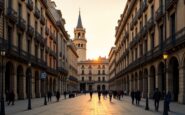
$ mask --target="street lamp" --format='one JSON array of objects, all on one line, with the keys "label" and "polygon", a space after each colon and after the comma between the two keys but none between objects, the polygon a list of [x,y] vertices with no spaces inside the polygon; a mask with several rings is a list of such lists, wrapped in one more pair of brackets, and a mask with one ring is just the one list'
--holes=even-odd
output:
[{"label": "street lamp", "polygon": [[164,106],[163,115],[168,115],[167,104],[166,99],[165,101],[166,89],[166,61],[168,58],[168,53],[166,52],[163,53],[164,64],[165,68],[164,66],[164,88],[165,86],[164,90],[165,88],[164,95]]},{"label": "street lamp", "polygon": [[5,56],[6,53],[5,50],[1,50],[1,54],[2,62],[1,67],[2,65],[2,77],[1,75],[2,79],[2,84],[1,89],[2,87],[1,94],[1,115],[5,115],[5,111],[4,98],[4,60],[3,60]]},{"label": "street lamp", "polygon": [[28,65],[29,68],[27,69],[29,69],[28,74],[28,81],[29,79],[28,84],[29,88],[28,91],[29,89],[28,94],[28,110],[31,110],[31,62],[29,62]]}]

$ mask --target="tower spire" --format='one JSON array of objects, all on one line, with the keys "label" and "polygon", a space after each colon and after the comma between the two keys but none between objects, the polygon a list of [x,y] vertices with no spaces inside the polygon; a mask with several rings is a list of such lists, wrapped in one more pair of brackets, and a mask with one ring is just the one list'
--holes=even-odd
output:
[{"label": "tower spire", "polygon": [[77,26],[76,28],[83,28],[82,23],[80,11],[80,10],[79,8],[79,13]]}]

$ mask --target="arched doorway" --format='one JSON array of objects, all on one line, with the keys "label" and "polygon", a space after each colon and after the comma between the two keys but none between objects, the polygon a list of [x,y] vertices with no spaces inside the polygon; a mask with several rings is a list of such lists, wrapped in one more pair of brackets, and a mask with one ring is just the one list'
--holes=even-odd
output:
[{"label": "arched doorway", "polygon": [[5,91],[8,92],[13,91],[14,85],[13,87],[14,83],[14,75],[13,77],[14,71],[13,73],[14,69],[13,64],[11,62],[7,62],[6,66],[5,75]]},{"label": "arched doorway", "polygon": [[97,91],[100,91],[101,90],[100,85],[97,85]]},{"label": "arched doorway", "polygon": [[[32,91],[32,71],[31,71],[31,68],[27,68],[27,70],[26,70],[26,94],[28,99],[28,95],[33,96],[31,95],[32,93],[30,95],[29,90],[30,92]],[[31,91],[30,90],[31,90]]]},{"label": "arched doorway", "polygon": [[17,68],[17,93],[18,99],[24,99],[24,88],[23,90],[24,86],[23,88],[24,80],[24,75],[23,68],[20,64]]},{"label": "arched doorway", "polygon": [[[37,98],[41,97],[40,96],[40,85],[39,72],[37,71],[35,71],[35,93]],[[43,88],[42,90],[44,90]]]},{"label": "arched doorway", "polygon": [[158,67],[158,87],[161,92],[167,91],[166,90],[166,80],[164,71],[164,67],[165,67],[163,62],[160,62],[159,66]]},{"label": "arched doorway", "polygon": [[173,84],[169,84],[168,83],[169,87],[173,90],[171,90],[173,93],[174,99],[173,97],[174,101],[178,101],[179,87],[179,71],[178,67],[179,69],[179,64],[177,58],[173,57],[172,57],[169,62],[169,71],[170,69],[171,73],[169,73],[169,79],[168,80],[170,81],[168,82]]},{"label": "arched doorway", "polygon": [[149,80],[150,84],[149,82],[150,90],[150,96],[152,96],[154,91],[156,87],[156,84],[155,86],[156,82],[155,79],[156,81],[155,75],[156,77],[155,72],[155,67],[153,66],[150,67],[150,73]]},{"label": "arched doorway", "polygon": [[102,90],[105,91],[106,90],[105,85],[102,85]]}]

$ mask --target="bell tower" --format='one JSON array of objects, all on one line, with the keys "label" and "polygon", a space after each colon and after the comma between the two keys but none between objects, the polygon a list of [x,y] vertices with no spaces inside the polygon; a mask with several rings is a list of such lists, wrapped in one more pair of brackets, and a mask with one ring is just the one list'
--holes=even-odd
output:
[{"label": "bell tower", "polygon": [[77,49],[77,53],[79,57],[78,56],[78,61],[85,61],[86,59],[86,45],[87,41],[85,37],[85,32],[86,34],[85,28],[83,28],[81,17],[80,10],[79,13],[77,25],[75,29],[74,30],[74,37],[73,42],[75,45]]}]

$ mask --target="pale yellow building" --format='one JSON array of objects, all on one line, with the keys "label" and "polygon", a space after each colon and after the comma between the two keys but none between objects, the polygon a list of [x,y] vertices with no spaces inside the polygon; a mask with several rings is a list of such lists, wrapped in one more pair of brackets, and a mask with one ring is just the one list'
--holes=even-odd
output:
[{"label": "pale yellow building", "polygon": [[[160,92],[165,92],[170,91],[172,94],[172,99],[181,103],[185,103],[185,64],[185,50],[184,46],[185,40],[185,17],[184,13],[185,11],[185,7],[184,0],[128,0],[125,8],[118,21],[118,25],[116,28],[116,39],[115,43],[116,47],[116,74],[115,78],[112,82],[120,88],[127,91],[138,90],[142,91],[143,98],[147,96],[152,97],[155,88],[159,88]],[[163,53],[168,55],[167,59],[163,59]]]},{"label": "pale yellow building", "polygon": [[[54,92],[57,91],[63,92],[65,85],[64,81],[67,79],[68,70],[65,66],[61,66],[61,60],[64,64],[67,64],[67,53],[64,52],[68,50],[63,47],[63,46],[67,46],[67,42],[68,36],[66,32],[64,27],[65,21],[62,16],[60,11],[55,8],[56,6],[54,2],[50,0],[4,0],[4,4],[5,6],[4,11],[4,15],[2,14],[0,18],[0,43],[1,51],[4,49],[6,53],[5,57],[3,59],[3,65],[4,70],[0,72],[1,78],[0,88],[4,82],[4,92],[13,90],[17,99],[26,99],[30,94],[32,98],[44,96],[48,91]],[[4,78],[2,83],[2,73]],[[1,7],[0,9],[1,13],[3,10]],[[59,53],[60,50],[63,53]],[[31,90],[31,93],[28,92]],[[59,48],[58,46],[62,46]],[[64,43],[61,45],[59,44]],[[2,66],[2,60],[1,63]]]}]

